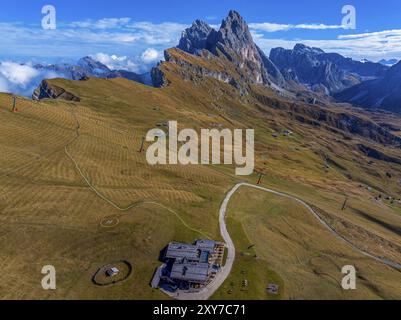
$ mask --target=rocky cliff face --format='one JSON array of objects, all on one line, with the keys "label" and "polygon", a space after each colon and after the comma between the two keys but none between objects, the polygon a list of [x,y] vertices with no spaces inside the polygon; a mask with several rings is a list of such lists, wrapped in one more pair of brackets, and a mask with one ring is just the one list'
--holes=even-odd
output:
[{"label": "rocky cliff face", "polygon": [[[235,11],[230,11],[228,17],[224,19],[218,32],[204,22],[198,20],[194,22],[192,26],[183,32],[178,48],[190,54],[195,54],[201,56],[203,51],[205,50],[217,57],[228,59],[236,69],[238,73],[243,76],[243,81],[252,84],[259,84],[272,87],[279,89],[286,86],[286,81],[280,71],[254,42],[246,21]],[[162,78],[159,71],[153,71],[154,84],[160,87]],[[223,79],[227,82],[240,86],[237,82],[222,73],[215,77]],[[201,72],[210,76],[215,73],[204,70]]]},{"label": "rocky cliff face", "polygon": [[299,82],[306,85],[312,89],[319,88],[321,91],[323,87],[327,93],[336,93],[359,83],[362,81],[381,77],[387,69],[387,67],[377,63],[355,61],[335,53],[325,53],[322,49],[308,47],[302,44],[297,44],[292,51],[281,48],[275,48],[271,50],[270,59],[280,70],[285,75],[290,74]]},{"label": "rocky cliff face", "polygon": [[[165,51],[165,62],[179,66],[179,73],[181,78],[187,81],[190,81],[195,84],[198,84],[203,81],[206,77],[213,78],[230,85],[237,89],[238,93],[243,96],[248,94],[250,89],[249,84],[237,73],[232,70],[224,70],[224,66],[220,65],[221,61],[210,53],[203,51],[200,57],[194,60],[192,59],[188,59],[188,56],[182,56],[177,48],[173,48]],[[153,82],[155,87],[162,87],[168,85],[169,82],[162,70],[164,65],[162,63],[159,67],[152,70],[152,74]]]},{"label": "rocky cliff face", "polygon": [[367,81],[337,94],[335,96],[338,100],[358,105],[366,108],[377,109],[383,109],[401,114],[401,61],[388,70],[382,78],[370,81]]},{"label": "rocky cliff face", "polygon": [[32,97],[34,100],[49,99],[60,99],[70,101],[74,101],[79,102],[81,99],[73,94],[60,87],[53,85],[50,84],[47,80],[43,80],[41,84],[34,92]]},{"label": "rocky cliff face", "polygon": [[284,78],[278,69],[254,42],[249,30],[248,26],[244,19],[235,11],[230,11],[229,15],[223,22],[217,34],[210,37],[209,42],[212,44],[211,49],[215,54],[219,51],[223,53],[228,59],[236,64],[239,69],[243,68],[247,69],[248,74],[255,83],[267,85],[275,84],[279,86],[284,86],[285,82]]},{"label": "rocky cliff face", "polygon": [[178,48],[186,52],[193,54],[198,54],[204,49],[208,49],[208,40],[212,33],[216,33],[217,32],[206,23],[200,20],[196,20],[190,28],[186,29],[183,33],[179,43]]}]

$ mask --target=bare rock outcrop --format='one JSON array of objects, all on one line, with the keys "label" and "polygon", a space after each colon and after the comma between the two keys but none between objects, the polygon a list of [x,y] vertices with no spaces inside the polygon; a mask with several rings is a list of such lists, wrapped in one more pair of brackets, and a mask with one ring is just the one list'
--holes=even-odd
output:
[{"label": "bare rock outcrop", "polygon": [[34,100],[51,99],[60,99],[70,101],[74,101],[79,102],[81,99],[77,96],[56,85],[50,84],[48,80],[43,80],[38,88],[36,88],[34,92],[32,97]]}]

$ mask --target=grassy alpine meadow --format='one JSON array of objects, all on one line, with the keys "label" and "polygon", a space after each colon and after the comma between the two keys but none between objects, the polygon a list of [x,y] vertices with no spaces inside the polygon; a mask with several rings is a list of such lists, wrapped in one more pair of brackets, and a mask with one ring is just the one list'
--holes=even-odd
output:
[{"label": "grassy alpine meadow", "polygon": [[[204,315],[249,316],[254,313],[273,315],[275,304],[282,311],[302,311],[302,305],[286,308],[276,301],[401,300],[401,28],[393,15],[401,9],[401,1],[389,0],[386,6],[356,0],[354,4],[332,1],[329,6],[306,0],[300,4],[289,1],[201,1],[95,1],[58,1],[44,5],[34,1],[3,1],[0,21],[0,300],[101,301],[103,314],[118,308],[104,309],[106,301],[129,301],[135,315],[140,308],[154,317]],[[331,308],[330,313],[342,312],[341,308]]]},{"label": "grassy alpine meadow", "polygon": [[[366,142],[362,136],[355,136],[345,145],[342,132],[337,133],[310,125],[305,121],[293,121],[287,108],[292,106],[287,100],[274,100],[272,91],[255,88],[266,100],[238,96],[230,85],[208,78],[196,85],[181,79],[175,66],[167,64],[170,86],[156,89],[123,79],[75,81],[56,79],[48,81],[82,98],[80,102],[57,100],[34,101],[18,97],[18,113],[10,113],[11,95],[0,94],[0,229],[1,251],[0,299],[167,299],[165,294],[149,286],[154,272],[161,263],[158,259],[161,250],[171,241],[191,242],[201,238],[221,240],[218,217],[220,205],[228,191],[238,182],[256,183],[259,175],[235,176],[234,166],[214,165],[149,165],[146,160],[146,150],[140,153],[141,141],[148,131],[169,120],[178,121],[179,127],[198,130],[216,125],[228,128],[255,128],[255,171],[264,173],[262,185],[298,197],[316,208],[327,223],[356,246],[390,260],[400,261],[400,204],[374,200],[380,194],[400,197],[399,183],[395,178],[401,171],[400,165],[379,160],[373,162],[355,146]],[[236,247],[237,256],[232,273],[213,298],[218,299],[391,299],[400,298],[399,272],[353,251],[346,243],[334,237],[305,209],[293,201],[243,187],[234,196],[227,212],[227,225]],[[108,286],[98,287],[91,281],[98,270],[117,261],[127,261],[133,268],[126,280]],[[358,291],[346,292],[341,290],[341,267],[347,264],[355,265],[358,271]],[[55,265],[57,272],[57,291],[44,291],[41,286],[41,268],[46,265]],[[277,284],[280,289],[277,295],[268,294],[267,284]],[[297,113],[307,118],[308,106],[300,105]],[[379,147],[393,156],[400,156],[395,149]],[[346,197],[348,201],[345,210],[341,210]],[[286,130],[292,130],[292,135],[282,134]],[[192,63],[201,63],[194,57]]]},{"label": "grassy alpine meadow", "polygon": [[[2,298],[21,299],[92,299],[96,298],[131,299],[148,299],[167,298],[163,294],[150,288],[149,284],[155,270],[160,264],[158,260],[160,252],[171,240],[191,242],[199,238],[219,238],[217,218],[220,197],[231,184],[225,176],[206,167],[167,166],[151,167],[147,165],[144,153],[139,153],[141,132],[148,128],[143,121],[132,124],[109,118],[108,112],[102,113],[80,105],[53,101],[34,103],[30,101],[21,101],[19,113],[13,114],[4,106],[9,104],[9,96],[1,95],[1,114],[4,133],[2,137],[1,204],[1,237],[3,241],[1,253],[2,266],[9,276],[2,279],[1,290]],[[92,278],[98,269],[105,265],[122,260],[127,261],[132,265],[133,271],[129,278],[115,286],[97,287],[92,283]],[[41,288],[41,268],[49,263],[56,267],[58,279],[58,289],[51,293]],[[117,221],[116,225],[109,227],[103,223],[107,218]],[[156,116],[147,120],[150,129],[158,119]],[[79,122],[79,137],[75,134]]]}]

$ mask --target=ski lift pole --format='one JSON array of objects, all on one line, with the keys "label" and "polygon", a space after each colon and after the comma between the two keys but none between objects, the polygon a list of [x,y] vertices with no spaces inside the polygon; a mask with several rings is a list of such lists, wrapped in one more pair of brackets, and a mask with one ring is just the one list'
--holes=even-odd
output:
[{"label": "ski lift pole", "polygon": [[144,148],[145,138],[146,137],[142,137],[141,147],[140,148],[139,153],[142,153]]},{"label": "ski lift pole", "polygon": [[16,104],[16,96],[13,96],[13,103],[12,112],[16,113],[15,112],[17,111]]},{"label": "ski lift pole", "polygon": [[348,198],[347,196],[344,202],[341,210],[344,211],[346,209],[348,200]]},{"label": "ski lift pole", "polygon": [[262,181],[262,179],[264,175],[263,173],[259,173],[259,177],[258,180],[257,185],[260,185]]}]

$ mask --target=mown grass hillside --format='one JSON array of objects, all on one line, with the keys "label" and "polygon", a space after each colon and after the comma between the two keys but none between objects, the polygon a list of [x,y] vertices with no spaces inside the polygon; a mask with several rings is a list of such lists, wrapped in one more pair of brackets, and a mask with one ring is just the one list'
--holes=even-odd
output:
[{"label": "mown grass hillside", "polygon": [[[219,240],[218,210],[226,192],[238,181],[257,182],[257,175],[236,177],[233,166],[148,166],[144,153],[139,153],[141,141],[147,131],[168,120],[177,120],[181,128],[255,128],[256,169],[265,173],[263,185],[298,196],[317,208],[330,224],[359,247],[391,260],[401,262],[401,206],[396,202],[374,200],[378,194],[400,198],[401,165],[393,159],[401,159],[400,151],[391,140],[401,125],[401,120],[390,115],[362,114],[348,107],[333,104],[311,105],[279,97],[269,89],[254,86],[250,95],[242,96],[230,85],[209,77],[192,81],[182,76],[183,68],[171,62],[162,66],[170,84],[162,89],[151,88],[125,79],[76,81],[57,79],[48,81],[79,97],[81,101],[45,100],[37,102],[18,98],[18,113],[11,113],[11,95],[0,94],[0,211],[1,265],[0,298],[29,299],[162,299],[167,297],[149,286],[161,250],[170,241],[191,241],[206,237]],[[395,285],[399,272],[357,255],[344,243],[336,242],[330,232],[323,230],[309,215],[290,203],[257,193],[241,190],[230,207],[229,228],[236,243],[239,257],[234,267],[233,276],[215,296],[222,299],[243,298],[270,299],[263,286],[266,281],[279,282],[284,290],[279,298],[396,298],[401,294]],[[132,276],[114,286],[98,287],[92,283],[92,278],[98,269],[116,261],[128,261],[133,267]],[[357,264],[365,280],[360,294],[346,295],[338,290],[337,269],[344,262]],[[48,264],[55,265],[58,277],[58,289],[52,293],[41,289],[41,267]],[[236,291],[228,293],[232,281],[236,287],[243,277],[241,267],[260,285],[250,296]],[[249,256],[240,254],[248,242],[257,244]],[[192,65],[212,63],[199,57],[190,57]],[[390,122],[392,127],[384,132],[375,125]],[[348,124],[357,120],[364,129],[356,131]],[[347,210],[340,210],[347,196],[348,202]],[[294,134],[284,135],[284,130],[291,130]],[[372,276],[375,272],[380,273],[380,279]],[[366,147],[378,152],[366,152]],[[255,253],[260,259],[252,259]],[[222,66],[230,67],[223,61]]]}]

